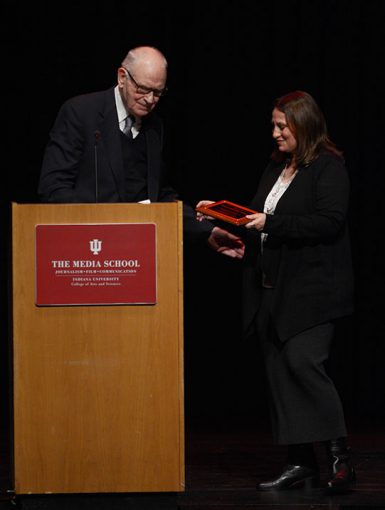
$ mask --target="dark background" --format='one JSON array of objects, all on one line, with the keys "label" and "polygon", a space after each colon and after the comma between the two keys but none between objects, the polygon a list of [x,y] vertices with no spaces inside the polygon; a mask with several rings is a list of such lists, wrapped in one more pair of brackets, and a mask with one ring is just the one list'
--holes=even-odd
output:
[{"label": "dark background", "polygon": [[[109,0],[105,2],[1,2],[2,125],[1,246],[1,394],[2,424],[7,420],[9,368],[9,300],[10,202],[34,203],[44,145],[60,104],[70,96],[108,88],[116,83],[116,71],[129,48],[142,44],[156,45],[169,58],[169,93],[157,106],[165,122],[168,143],[165,153],[171,180],[184,199],[194,205],[200,199],[226,199],[248,205],[272,149],[270,118],[273,99],[297,88],[313,94],[325,113],[331,137],[344,152],[353,187],[349,217],[356,278],[356,313],[340,325],[330,365],[350,419],[374,422],[385,415],[385,358],[383,238],[384,167],[383,154],[385,116],[384,105],[384,60],[385,2],[381,0],[250,0],[159,2]],[[240,340],[240,263],[211,252],[207,247],[195,247],[185,244],[185,359],[187,416],[265,416],[267,399],[258,349],[253,340]]]}]

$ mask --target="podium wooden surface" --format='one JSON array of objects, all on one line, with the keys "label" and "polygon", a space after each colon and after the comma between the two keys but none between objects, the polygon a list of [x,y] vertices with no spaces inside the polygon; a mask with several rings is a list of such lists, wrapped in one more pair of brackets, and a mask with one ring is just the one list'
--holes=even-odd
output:
[{"label": "podium wooden surface", "polygon": [[[16,494],[120,492],[175,492],[184,490],[183,297],[182,236],[182,203],[177,202],[161,204],[50,204],[28,205],[12,204],[14,401],[14,466]],[[43,224],[135,223],[152,222],[156,224],[157,248],[157,303],[153,305],[36,307],[35,302],[35,225]]]}]

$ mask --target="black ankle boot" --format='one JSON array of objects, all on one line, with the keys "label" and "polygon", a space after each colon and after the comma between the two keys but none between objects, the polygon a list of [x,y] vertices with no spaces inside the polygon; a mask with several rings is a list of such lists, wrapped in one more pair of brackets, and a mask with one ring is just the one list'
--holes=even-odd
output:
[{"label": "black ankle boot", "polygon": [[258,484],[257,489],[263,491],[283,490],[303,487],[307,489],[317,486],[319,482],[319,474],[318,469],[304,466],[298,466],[289,464],[285,466],[283,471],[276,479]]},{"label": "black ankle boot", "polygon": [[287,462],[282,473],[276,479],[260,483],[256,489],[263,491],[282,490],[301,487],[310,488],[316,486],[319,482],[319,471],[312,443],[305,444],[296,444],[288,446],[288,451]]},{"label": "black ankle boot", "polygon": [[327,484],[328,491],[334,493],[343,493],[348,491],[356,481],[356,475],[350,459],[349,448],[348,449],[345,437],[329,441],[326,443],[328,458],[329,458],[331,475],[330,479]]}]

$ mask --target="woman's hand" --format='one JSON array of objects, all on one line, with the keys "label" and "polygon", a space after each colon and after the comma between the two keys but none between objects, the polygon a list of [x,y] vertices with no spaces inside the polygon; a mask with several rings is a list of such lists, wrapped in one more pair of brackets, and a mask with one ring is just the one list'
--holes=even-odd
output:
[{"label": "woman's hand", "polygon": [[[205,219],[211,220],[215,220],[215,218],[211,217],[200,212],[197,212],[196,220],[201,221]],[[205,207],[209,205],[214,203],[214,201],[206,200],[201,200],[196,206],[196,208],[201,207]]]},{"label": "woman's hand", "polygon": [[261,213],[257,213],[248,215],[246,217],[251,220],[250,222],[245,225],[245,227],[249,229],[254,228],[259,231],[262,231],[264,227],[266,219],[266,215],[265,213]]}]

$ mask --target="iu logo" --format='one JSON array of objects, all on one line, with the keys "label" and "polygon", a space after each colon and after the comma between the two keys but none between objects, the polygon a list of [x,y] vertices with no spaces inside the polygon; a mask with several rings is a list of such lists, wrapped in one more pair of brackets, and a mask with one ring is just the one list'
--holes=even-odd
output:
[{"label": "iu logo", "polygon": [[102,244],[102,241],[97,239],[94,239],[89,241],[90,247],[90,249],[93,254],[93,255],[97,255],[100,253]]}]

